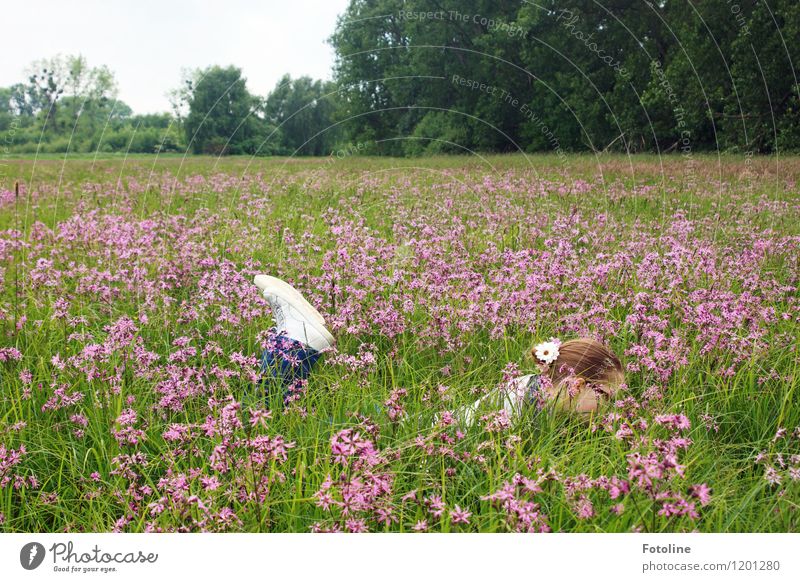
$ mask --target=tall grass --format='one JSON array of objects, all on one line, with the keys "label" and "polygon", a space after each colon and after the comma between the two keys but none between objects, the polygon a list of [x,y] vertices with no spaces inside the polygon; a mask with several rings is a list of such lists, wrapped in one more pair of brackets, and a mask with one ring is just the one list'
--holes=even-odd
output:
[{"label": "tall grass", "polygon": [[[686,186],[681,159],[572,156],[566,168],[556,157],[490,157],[491,168],[466,158],[305,160],[170,158],[15,161],[24,190],[19,200],[7,197],[0,208],[0,263],[3,268],[0,424],[0,531],[301,531],[333,529],[383,531],[506,531],[521,528],[517,510],[538,513],[529,529],[561,531],[794,531],[798,525],[800,453],[798,366],[798,160],[755,160],[755,178],[742,175],[738,158],[700,158],[699,183]],[[609,343],[628,365],[626,392],[589,419],[533,409],[501,431],[486,430],[488,419],[472,427],[444,426],[437,418],[501,384],[509,362],[528,372],[527,349],[539,339],[593,335]],[[322,361],[299,399],[284,406],[280,385],[255,382],[264,330],[272,325],[268,308],[249,282],[258,271],[276,274],[294,282],[326,316],[339,342]],[[655,478],[652,490],[635,484],[630,457],[678,440],[678,466]],[[336,460],[330,441],[351,427],[375,451]],[[257,436],[280,437],[293,446],[258,457]],[[385,402],[402,388],[403,421],[389,419]],[[670,513],[655,492],[677,496],[693,509]],[[128,408],[136,412],[134,443],[117,436],[127,426],[121,417]],[[691,428],[674,430],[656,419],[667,414],[685,414]],[[509,483],[516,506],[487,498]],[[612,497],[605,482],[615,476],[631,489]],[[272,418],[252,427],[250,411],[268,408]],[[135,326],[125,340],[112,339],[121,320]],[[454,507],[469,510],[468,523],[453,523]],[[173,441],[164,435],[175,424],[187,435]],[[707,503],[694,493],[702,483],[712,492]],[[328,489],[335,504],[326,509],[319,495]],[[181,393],[166,405],[164,389]],[[197,352],[182,354],[181,337]],[[81,399],[65,405],[58,392]]]}]

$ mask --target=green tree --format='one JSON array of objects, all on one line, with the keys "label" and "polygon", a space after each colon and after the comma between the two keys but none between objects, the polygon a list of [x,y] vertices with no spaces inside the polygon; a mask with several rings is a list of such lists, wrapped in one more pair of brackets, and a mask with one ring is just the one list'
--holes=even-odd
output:
[{"label": "green tree", "polygon": [[265,101],[264,110],[267,120],[279,130],[275,135],[285,153],[293,155],[327,155],[334,149],[341,133],[336,123],[338,93],[334,84],[305,77],[294,79],[286,74],[277,84]]},{"label": "green tree", "polygon": [[523,1],[491,0],[352,0],[330,39],[338,55],[334,72],[342,93],[342,113],[350,139],[370,139],[384,143],[383,153],[458,150],[443,143],[457,139],[459,148],[504,151],[520,148],[533,151],[551,148],[638,151],[673,151],[689,142],[691,149],[762,150],[797,148],[800,141],[800,97],[794,65],[800,60],[800,4],[791,0],[749,2],[670,0],[635,2],[624,0]]},{"label": "green tree", "polygon": [[770,0],[769,4],[760,1],[751,11],[744,27],[732,44],[732,75],[738,89],[738,102],[730,101],[724,112],[723,128],[733,134],[742,151],[800,150],[800,91],[798,87],[800,72],[800,4],[791,0]]},{"label": "green tree", "polygon": [[239,68],[232,66],[226,68],[212,66],[196,74],[193,79],[189,79],[187,89],[188,113],[184,125],[186,140],[193,152],[218,155],[228,154],[257,153],[263,134],[264,126],[261,119],[255,114],[260,104],[257,98],[251,95],[246,86],[246,81]]},{"label": "green tree", "polygon": [[9,128],[15,116],[14,113],[12,103],[12,92],[11,88],[0,88],[0,131],[4,131]]}]

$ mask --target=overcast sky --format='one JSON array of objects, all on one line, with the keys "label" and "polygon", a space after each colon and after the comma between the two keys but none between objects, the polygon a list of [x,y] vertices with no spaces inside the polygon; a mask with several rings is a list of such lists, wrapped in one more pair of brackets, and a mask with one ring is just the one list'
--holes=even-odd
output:
[{"label": "overcast sky", "polygon": [[233,64],[242,69],[251,92],[265,96],[285,72],[295,76],[305,75],[329,79],[334,53],[326,41],[334,29],[337,15],[345,10],[349,0],[75,0],[23,0],[15,2],[4,2],[2,10],[3,35],[0,62],[0,87],[25,81],[25,70],[32,61],[61,54],[83,54],[91,66],[106,64],[115,74],[119,88],[119,97],[138,114],[170,110],[166,92],[180,84],[181,69]]}]

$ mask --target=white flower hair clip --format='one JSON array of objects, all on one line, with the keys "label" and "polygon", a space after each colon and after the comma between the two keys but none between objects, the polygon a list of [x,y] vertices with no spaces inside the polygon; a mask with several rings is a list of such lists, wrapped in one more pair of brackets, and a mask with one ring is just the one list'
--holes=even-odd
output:
[{"label": "white flower hair clip", "polygon": [[534,353],[537,359],[541,362],[548,365],[553,363],[558,358],[560,342],[558,339],[552,338],[549,340],[551,341],[543,342],[535,346]]}]

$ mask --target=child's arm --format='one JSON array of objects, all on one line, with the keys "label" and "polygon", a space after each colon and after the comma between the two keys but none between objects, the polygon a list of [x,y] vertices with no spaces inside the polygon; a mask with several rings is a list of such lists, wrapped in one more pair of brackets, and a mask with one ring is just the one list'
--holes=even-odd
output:
[{"label": "child's arm", "polygon": [[481,405],[488,400],[495,399],[494,406],[505,409],[510,419],[521,412],[525,401],[527,386],[531,376],[529,375],[513,379],[507,387],[496,388],[483,396],[475,402],[470,405],[464,406],[452,412],[454,417],[468,426],[472,425],[476,420],[477,412]]},{"label": "child's arm", "polygon": [[452,412],[454,417],[465,425],[470,427],[474,422],[477,411],[483,402],[490,398],[496,397],[498,393],[498,389],[494,389],[485,395],[472,404],[464,406]]}]

